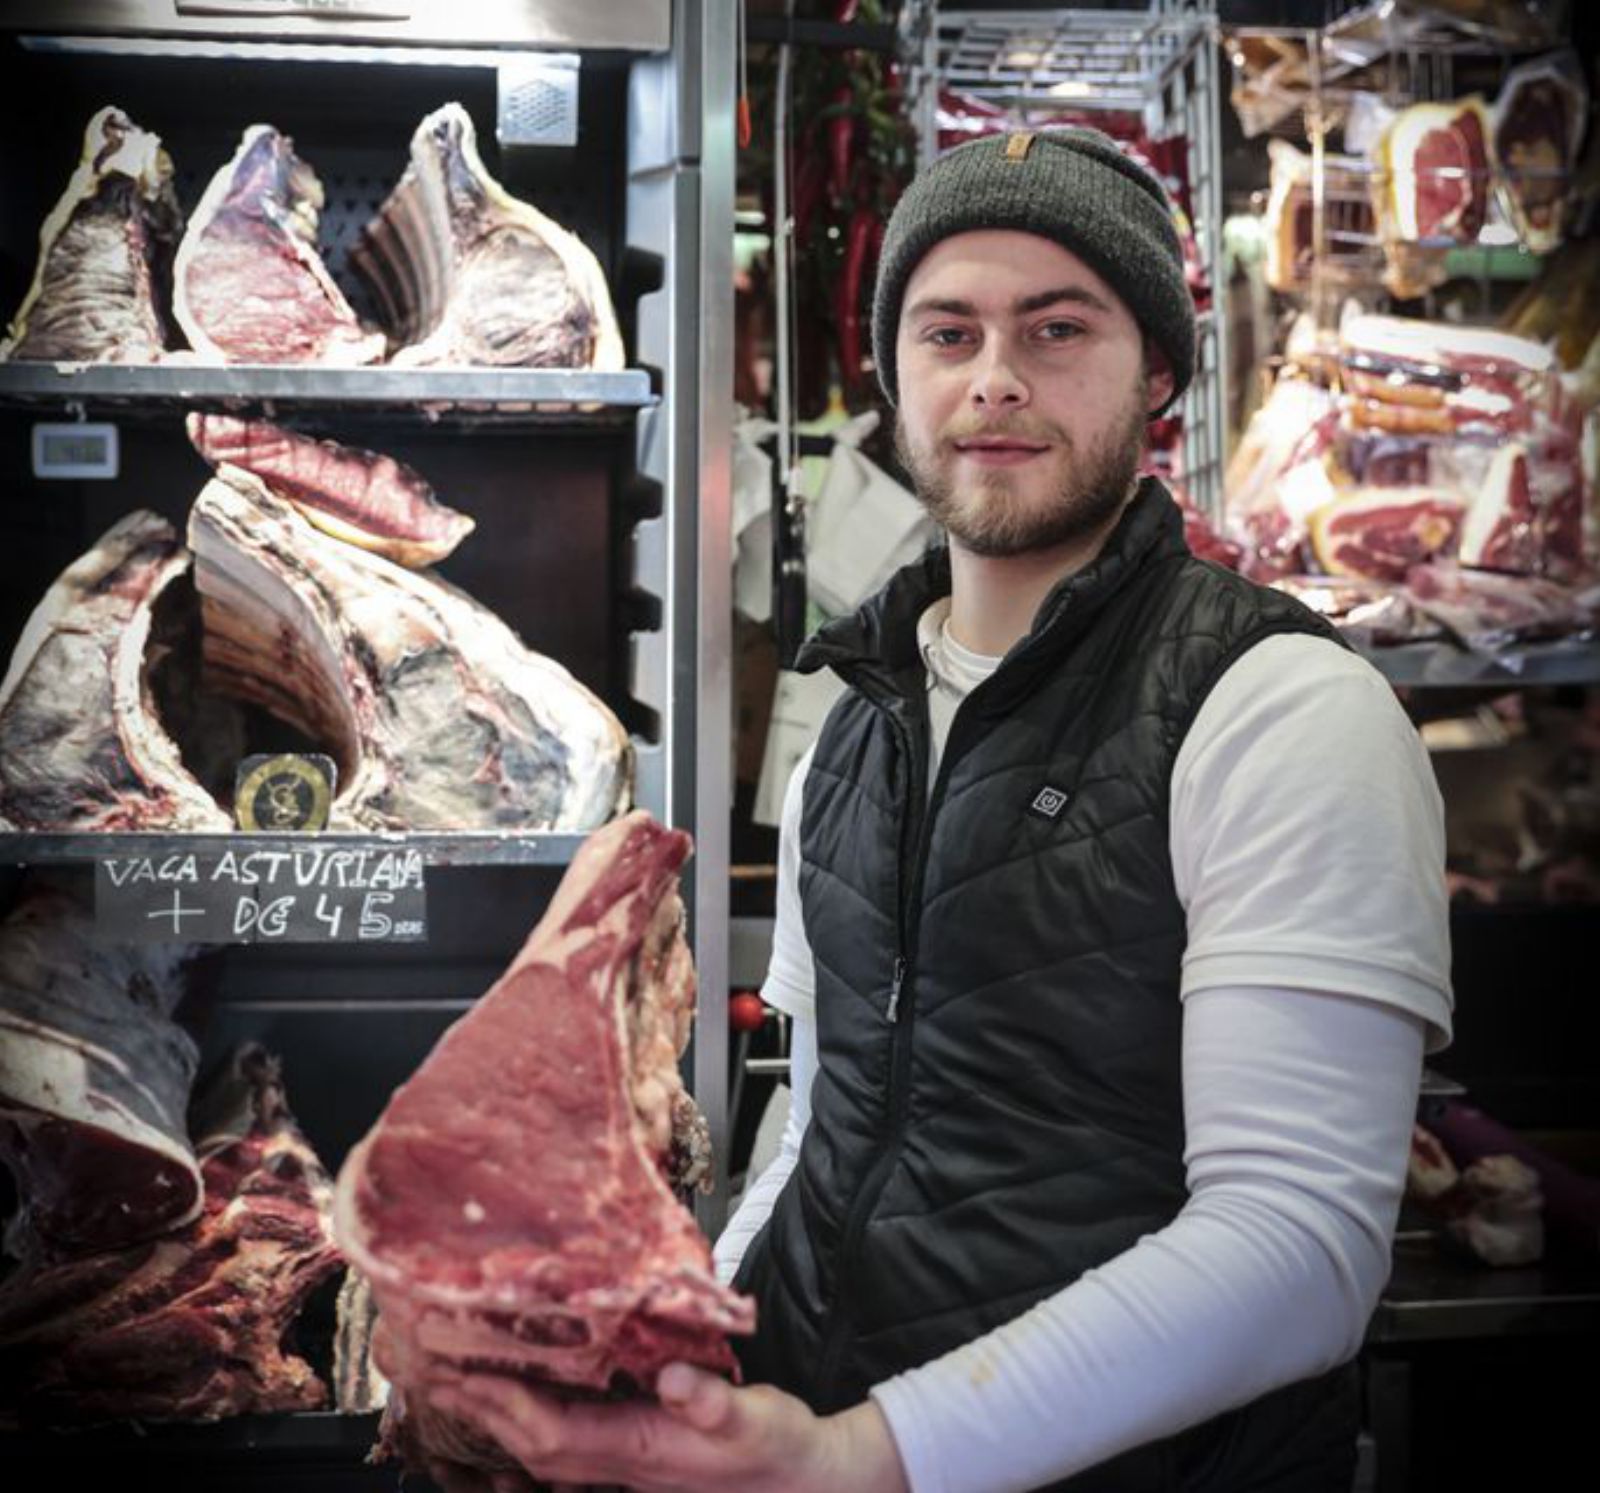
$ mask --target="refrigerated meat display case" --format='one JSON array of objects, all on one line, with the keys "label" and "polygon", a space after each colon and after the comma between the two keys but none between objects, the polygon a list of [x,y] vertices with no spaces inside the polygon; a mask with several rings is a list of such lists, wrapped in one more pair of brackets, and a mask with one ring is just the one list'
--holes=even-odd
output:
[{"label": "refrigerated meat display case", "polygon": [[[186,212],[252,124],[276,126],[323,182],[319,251],[358,316],[380,310],[348,259],[361,231],[401,176],[417,122],[448,101],[468,110],[489,174],[587,243],[608,282],[627,353],[623,369],[0,362],[0,454],[7,494],[0,522],[0,636],[9,652],[51,581],[114,522],[135,508],[151,508],[179,527],[209,472],[184,435],[190,410],[256,416],[408,462],[478,528],[438,570],[601,697],[628,730],[636,762],[634,802],[696,839],[683,887],[701,997],[684,1071],[720,1154],[725,1127],[730,644],[729,563],[735,14],[731,0],[643,0],[623,6],[564,0],[194,3],[183,0],[44,0],[8,5],[1,16],[0,299],[14,312],[33,277],[40,226],[75,166],[86,121],[111,103],[164,142]],[[426,937],[417,942],[238,942],[208,948],[201,1070],[243,1041],[258,1041],[281,1058],[290,1107],[331,1172],[447,1026],[500,974],[544,908],[580,835],[451,830],[318,836],[329,847],[415,850],[424,868]],[[326,1411],[199,1424],[0,1435],[0,1456],[36,1477],[143,1470],[164,1487],[395,1486],[396,1468],[363,1468],[376,1417]],[[295,848],[293,837],[240,832],[203,835],[0,833],[0,896],[7,905],[40,868],[87,882],[107,856]],[[107,460],[96,477],[36,459],[32,434],[39,425],[76,427]],[[707,1229],[719,1223],[725,1189],[698,1202]],[[327,1343],[306,1350],[326,1370]]]}]

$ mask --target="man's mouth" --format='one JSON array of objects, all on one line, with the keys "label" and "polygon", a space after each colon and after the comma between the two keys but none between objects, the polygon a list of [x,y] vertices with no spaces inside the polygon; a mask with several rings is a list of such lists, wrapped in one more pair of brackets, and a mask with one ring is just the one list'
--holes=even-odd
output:
[{"label": "man's mouth", "polygon": [[1012,464],[1022,462],[1049,450],[1048,444],[1009,437],[987,437],[956,440],[952,444],[957,454],[983,464]]}]

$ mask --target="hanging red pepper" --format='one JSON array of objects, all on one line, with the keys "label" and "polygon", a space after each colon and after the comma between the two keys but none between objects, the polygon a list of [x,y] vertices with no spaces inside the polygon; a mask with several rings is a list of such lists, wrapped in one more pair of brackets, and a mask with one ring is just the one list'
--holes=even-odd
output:
[{"label": "hanging red pepper", "polygon": [[839,335],[839,352],[843,389],[847,396],[858,387],[862,376],[862,324],[861,309],[864,272],[870,253],[877,216],[866,206],[858,206],[852,216],[847,229],[844,265],[840,280],[836,310]]},{"label": "hanging red pepper", "polygon": [[855,19],[859,8],[860,0],[836,0],[834,11],[834,20],[839,23],[848,24]]},{"label": "hanging red pepper", "polygon": [[799,150],[792,155],[790,201],[795,243],[803,248],[809,241],[810,228],[824,190],[826,168],[816,149],[815,128],[808,128],[801,140]]},{"label": "hanging red pepper", "polygon": [[853,91],[849,84],[843,84],[833,93],[829,108],[838,110],[828,119],[828,148],[829,158],[828,191],[830,201],[837,205],[844,201],[849,188],[853,138],[856,122],[852,112]]}]

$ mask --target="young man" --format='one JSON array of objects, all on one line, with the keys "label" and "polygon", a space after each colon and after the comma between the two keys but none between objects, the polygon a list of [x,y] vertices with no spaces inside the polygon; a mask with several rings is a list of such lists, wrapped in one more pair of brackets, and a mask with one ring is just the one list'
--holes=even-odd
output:
[{"label": "young man", "polygon": [[1196,329],[1163,189],[1096,131],[988,138],[948,152],[913,182],[888,227],[875,305],[874,346],[906,466],[950,545],[897,576],[880,596],[809,643],[801,668],[834,667],[850,685],[791,784],[783,827],[775,950],[765,998],[794,1017],[794,1105],[780,1158],[752,1190],[718,1246],[719,1265],[758,1299],[758,1335],[742,1347],[745,1388],[675,1365],[661,1376],[662,1407],[562,1407],[519,1386],[475,1377],[440,1389],[440,1407],[476,1420],[540,1477],[692,1490],[1237,1490],[1346,1493],[1355,1461],[1352,1359],[1386,1274],[1423,1052],[1448,1040],[1450,1008],[1441,808],[1424,751],[1384,682],[1297,603],[1191,558],[1176,505],[1156,481],[1136,479],[1146,421],[1181,395],[1193,366]]}]

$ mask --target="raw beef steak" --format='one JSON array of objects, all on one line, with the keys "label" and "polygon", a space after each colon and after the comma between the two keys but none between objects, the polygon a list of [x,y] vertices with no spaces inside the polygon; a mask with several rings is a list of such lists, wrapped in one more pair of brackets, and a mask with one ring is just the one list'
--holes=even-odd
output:
[{"label": "raw beef steak", "polygon": [[448,364],[617,370],[623,366],[623,347],[604,277],[592,252],[574,235],[526,203],[511,197],[482,166],[471,117],[453,102],[428,115],[413,134],[410,165],[351,253],[351,262],[374,287],[399,350],[391,360],[397,367]]},{"label": "raw beef steak", "polygon": [[193,349],[203,357],[229,363],[361,365],[381,360],[385,350],[383,335],[364,330],[322,261],[315,245],[324,192],[313,170],[294,154],[291,141],[268,125],[247,128],[235,157],[214,176],[193,214],[177,254],[174,275],[174,312]]},{"label": "raw beef steak", "polygon": [[328,1224],[331,1189],[328,1177],[289,1113],[277,1061],[257,1046],[241,1049],[196,1116],[196,1143],[204,1179],[204,1212],[186,1227],[133,1248],[21,1273],[0,1288],[0,1415],[16,1424],[59,1424],[129,1417],[154,1420],[213,1420],[231,1415],[320,1408],[328,1402],[328,1389],[285,1339],[311,1292],[340,1267]]},{"label": "raw beef steak", "polygon": [[475,527],[473,519],[439,502],[430,486],[417,472],[387,456],[305,436],[262,420],[246,420],[223,415],[192,413],[187,418],[188,435],[198,451],[215,466],[225,462],[256,474],[271,491],[290,502],[317,527],[333,536],[415,569],[446,558]]},{"label": "raw beef steak", "polygon": [[212,691],[258,705],[286,721],[335,757],[340,775],[330,823],[334,829],[571,831],[592,828],[627,807],[632,746],[611,710],[558,664],[529,650],[498,618],[430,573],[416,573],[321,533],[250,474],[228,466],[195,499],[188,526],[203,614],[206,681]]},{"label": "raw beef steak", "polygon": [[148,656],[155,608],[164,591],[188,570],[190,559],[167,521],[148,511],[136,511],[120,521],[58,579],[29,619],[0,687],[0,829],[43,831],[227,830],[231,821],[189,772],[153,708]]},{"label": "raw beef steak", "polygon": [[201,1179],[183,1119],[198,1058],[193,1041],[170,1018],[184,990],[179,975],[191,950],[174,944],[120,945],[96,936],[90,909],[63,888],[41,884],[27,891],[0,927],[0,1162],[13,1173],[22,1205],[7,1231],[7,1252],[31,1261],[115,1248],[189,1221],[201,1210]]},{"label": "raw beef steak", "polygon": [[64,193],[41,227],[39,256],[33,281],[0,350],[0,360],[154,362],[161,358],[167,338],[165,281],[183,222],[173,187],[173,166],[158,137],[140,129],[120,110],[108,106],[95,114],[86,128],[82,157]]},{"label": "raw beef steak", "polygon": [[[735,1364],[725,1336],[753,1330],[753,1305],[715,1282],[707,1242],[672,1190],[689,1154],[679,1138],[685,1099],[677,1067],[693,1019],[694,973],[683,935],[676,874],[690,850],[688,837],[637,811],[588,837],[548,909],[505,975],[445,1035],[346,1162],[336,1190],[336,1230],[342,1248],[373,1283],[388,1340],[385,1362],[402,1394],[432,1357],[589,1391],[652,1389],[661,1366],[679,1359],[730,1372]],[[451,1445],[449,1426],[411,1428],[427,1447]]]}]

